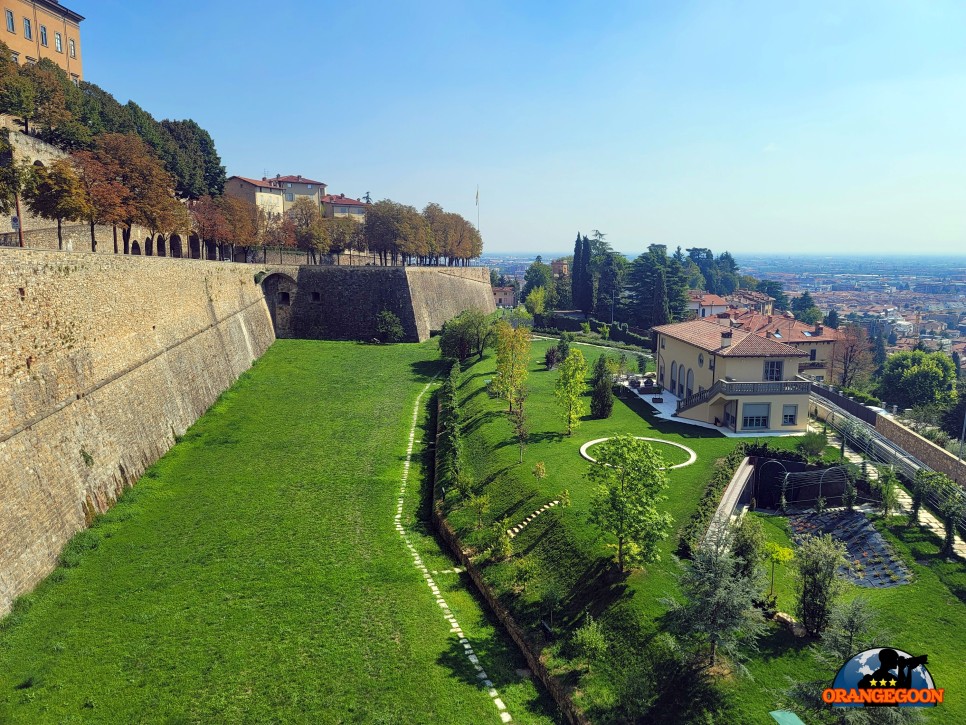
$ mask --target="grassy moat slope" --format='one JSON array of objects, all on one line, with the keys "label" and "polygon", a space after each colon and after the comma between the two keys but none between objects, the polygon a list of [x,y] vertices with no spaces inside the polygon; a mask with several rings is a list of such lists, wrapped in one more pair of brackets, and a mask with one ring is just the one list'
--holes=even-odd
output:
[{"label": "grassy moat slope", "polygon": [[[415,398],[438,369],[436,343],[382,347],[280,339],[93,529],[81,534],[65,549],[64,563],[0,625],[0,722],[232,722],[499,723],[501,718],[392,525]],[[517,670],[525,666],[467,591],[465,575],[440,574],[435,579],[516,722],[551,722],[545,701]],[[442,571],[453,566],[415,519],[421,479],[421,456],[416,454],[403,518],[428,568]],[[425,415],[415,436],[422,439]]]}]

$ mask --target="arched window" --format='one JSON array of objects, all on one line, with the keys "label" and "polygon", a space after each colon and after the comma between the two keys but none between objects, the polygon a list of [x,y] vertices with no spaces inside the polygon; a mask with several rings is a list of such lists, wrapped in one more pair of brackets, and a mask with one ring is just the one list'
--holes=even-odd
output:
[{"label": "arched window", "polygon": [[687,373],[686,384],[686,395],[689,396],[693,394],[694,380],[694,376],[693,369],[689,369]]},{"label": "arched window", "polygon": [[673,393],[676,393],[677,385],[677,366],[676,361],[672,361],[670,376],[670,388]]},{"label": "arched window", "polygon": [[665,366],[663,360],[660,365],[659,378],[659,382],[663,387],[665,380]]},{"label": "arched window", "polygon": [[153,256],[153,241],[151,237],[148,237],[145,241],[144,245],[145,251],[145,255],[149,256]]},{"label": "arched window", "polygon": [[171,257],[179,258],[183,257],[182,243],[181,236],[174,234],[169,237],[169,252]]},{"label": "arched window", "polygon": [[131,255],[141,255],[141,249],[140,245],[138,241],[133,241],[131,248]]},{"label": "arched window", "polygon": [[167,256],[166,249],[165,240],[163,236],[159,234],[156,241],[156,250],[157,256],[162,257]]}]

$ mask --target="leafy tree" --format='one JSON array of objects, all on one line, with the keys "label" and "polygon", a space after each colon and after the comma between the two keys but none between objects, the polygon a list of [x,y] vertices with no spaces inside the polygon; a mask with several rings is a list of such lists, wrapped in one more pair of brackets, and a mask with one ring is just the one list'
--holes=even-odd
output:
[{"label": "leafy tree", "polygon": [[658,504],[665,499],[660,493],[667,488],[668,482],[662,459],[648,443],[628,435],[619,435],[599,445],[596,464],[591,465],[586,477],[596,486],[590,508],[589,521],[603,532],[617,538],[617,563],[621,572],[625,571],[627,563],[645,564],[659,560],[657,547],[668,535],[674,519],[669,514],[658,510]]},{"label": "leafy tree", "polygon": [[759,519],[750,515],[745,515],[734,529],[731,544],[731,550],[736,560],[736,570],[739,575],[749,579],[753,579],[768,555],[765,549],[766,539],[763,525]]},{"label": "leafy tree", "polygon": [[960,395],[957,404],[947,409],[942,416],[941,424],[944,431],[953,439],[958,440],[962,434],[964,422],[966,418],[966,395]]},{"label": "leafy tree", "polygon": [[951,482],[947,483],[949,479],[944,474],[919,468],[912,483],[911,490],[912,494],[909,521],[910,526],[918,523],[920,510],[925,499],[929,494],[941,491],[947,488]]},{"label": "leafy tree", "polygon": [[885,345],[885,341],[880,330],[874,337],[872,344],[872,351],[873,363],[875,367],[875,374],[880,377],[888,357]]},{"label": "leafy tree", "polygon": [[59,159],[48,168],[38,166],[35,170],[36,179],[31,188],[31,193],[26,196],[27,205],[34,214],[43,218],[57,221],[58,249],[63,249],[62,224],[64,220],[73,221],[85,218],[89,215],[89,205],[81,176],[69,159]]},{"label": "leafy tree", "polygon": [[547,348],[544,356],[544,360],[547,371],[552,370],[557,364],[559,360],[559,348],[556,344]]},{"label": "leafy tree", "polygon": [[825,317],[824,324],[828,327],[835,329],[839,328],[839,316],[836,310],[832,309]]},{"label": "leafy tree", "polygon": [[381,341],[385,343],[393,343],[402,340],[404,336],[404,331],[400,320],[398,316],[389,310],[383,310],[378,314],[376,327],[378,336]]},{"label": "leafy tree", "polygon": [[814,636],[818,635],[827,627],[832,609],[843,585],[837,574],[837,569],[845,564],[845,545],[826,533],[822,536],[806,536],[801,542],[795,559],[796,571],[796,591],[797,595],[796,614],[808,633]]},{"label": "leafy tree", "polygon": [[443,357],[464,361],[476,352],[481,359],[485,348],[492,342],[494,331],[492,322],[488,316],[475,308],[461,313],[444,324],[439,337],[440,350]]},{"label": "leafy tree", "polygon": [[608,646],[602,630],[597,620],[588,615],[584,624],[574,632],[572,642],[578,656],[587,662],[589,670],[593,665],[593,663],[603,659],[607,652]]},{"label": "leafy tree", "polygon": [[[37,110],[37,100],[34,85],[26,78],[16,75],[11,75],[0,80],[0,113],[8,114],[19,118],[23,125],[25,134],[30,132],[30,124],[36,116]],[[9,53],[5,56],[9,59]]]},{"label": "leafy tree", "polygon": [[879,469],[878,477],[873,484],[874,489],[879,495],[879,507],[883,517],[887,518],[896,511],[899,506],[898,489],[897,488],[898,480],[891,466],[884,466]]},{"label": "leafy tree", "polygon": [[574,341],[575,337],[573,333],[563,332],[557,344],[558,352],[558,360],[561,361],[565,360],[569,355],[571,348],[571,343]]},{"label": "leafy tree", "polygon": [[525,302],[531,293],[538,288],[544,289],[544,306],[552,306],[552,301],[546,297],[548,290],[553,289],[553,277],[551,267],[543,262],[541,257],[537,257],[536,261],[529,266],[524,276],[524,286],[521,294]]},{"label": "leafy tree", "polygon": [[879,387],[881,397],[896,404],[902,409],[930,403],[948,404],[956,402],[955,379],[955,371],[951,360],[941,352],[929,353],[921,351],[903,351],[889,357],[884,367]]},{"label": "leafy tree", "polygon": [[509,411],[513,412],[515,403],[522,406],[524,397],[524,386],[528,373],[528,368],[532,338],[529,329],[522,327],[515,329],[501,320],[496,325],[496,372],[493,382],[493,387],[499,396],[509,402]]},{"label": "leafy tree", "polygon": [[946,557],[953,557],[954,551],[956,529],[959,521],[966,512],[966,504],[962,490],[959,485],[947,478],[937,481],[940,493],[940,501],[939,512],[944,522],[944,539],[941,554]]},{"label": "leafy tree", "polygon": [[839,329],[840,339],[835,343],[831,362],[832,376],[842,387],[851,388],[863,385],[874,369],[874,362],[867,334],[864,328],[855,324],[847,324]]},{"label": "leafy tree", "polygon": [[670,607],[669,618],[675,632],[700,647],[707,647],[706,666],[716,666],[719,651],[724,652],[733,663],[739,662],[745,648],[756,649],[756,639],[766,631],[762,613],[754,604],[758,589],[754,576],[750,578],[742,574],[743,563],[728,550],[726,537],[720,537],[699,548],[690,564],[678,580],[686,601],[682,604],[673,599],[661,600]]},{"label": "leafy tree", "polygon": [[579,349],[573,348],[559,366],[559,375],[555,385],[555,394],[558,404],[562,410],[567,427],[567,436],[571,435],[573,431],[579,424],[581,416],[586,413],[583,397],[586,387],[587,364],[583,355]]},{"label": "leafy tree", "polygon": [[591,402],[590,401],[591,414],[596,418],[602,419],[609,418],[612,412],[614,403],[614,397],[611,382],[605,379],[599,379],[592,385]]},{"label": "leafy tree", "polygon": [[771,564],[771,581],[768,597],[774,598],[774,591],[775,569],[777,565],[784,565],[794,560],[794,552],[792,548],[782,546],[774,542],[766,542],[765,547],[765,552],[766,560]]},{"label": "leafy tree", "polygon": [[525,300],[525,307],[532,315],[543,315],[545,310],[547,297],[547,290],[542,287],[536,287],[530,291]]},{"label": "leafy tree", "polygon": [[789,306],[789,302],[787,297],[784,292],[783,283],[772,280],[759,280],[756,290],[770,296],[775,300],[774,304],[774,308],[781,311],[788,310]]},{"label": "leafy tree", "polygon": [[476,516],[477,521],[475,529],[479,530],[483,528],[483,517],[489,510],[490,504],[489,497],[486,493],[481,495],[472,495],[468,501],[469,506]]},{"label": "leafy tree", "polygon": [[88,204],[87,209],[90,228],[92,252],[96,252],[97,246],[95,227],[99,224],[110,225],[114,228],[114,252],[118,252],[116,229],[118,225],[123,224],[126,214],[127,193],[125,187],[113,174],[111,168],[100,155],[89,151],[77,151],[72,157],[80,168],[81,178]]}]

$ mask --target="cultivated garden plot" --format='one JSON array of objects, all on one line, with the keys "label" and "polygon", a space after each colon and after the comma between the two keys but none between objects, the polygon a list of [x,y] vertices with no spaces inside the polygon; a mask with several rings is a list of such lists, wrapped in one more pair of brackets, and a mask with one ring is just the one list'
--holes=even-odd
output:
[{"label": "cultivated garden plot", "polygon": [[787,516],[795,542],[799,543],[804,536],[820,536],[827,533],[846,545],[848,565],[839,568],[839,574],[857,586],[875,588],[887,588],[909,583],[912,577],[911,573],[865,515],[859,512],[833,511],[832,512],[799,514]]}]

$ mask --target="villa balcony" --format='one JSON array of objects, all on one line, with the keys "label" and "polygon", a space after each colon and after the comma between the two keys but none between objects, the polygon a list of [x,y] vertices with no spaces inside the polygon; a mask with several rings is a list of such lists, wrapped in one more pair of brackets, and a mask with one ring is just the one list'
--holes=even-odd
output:
[{"label": "villa balcony", "polygon": [[735,382],[720,380],[709,389],[695,393],[678,400],[677,407],[677,412],[702,404],[719,395],[727,398],[753,396],[796,395],[808,395],[811,388],[811,381],[805,381],[741,382]]}]

